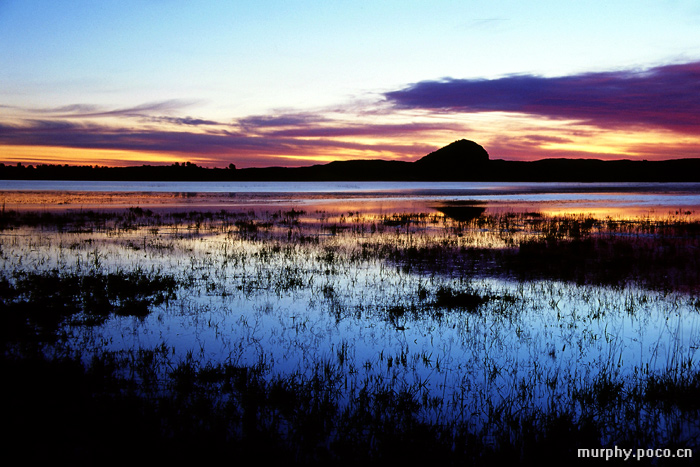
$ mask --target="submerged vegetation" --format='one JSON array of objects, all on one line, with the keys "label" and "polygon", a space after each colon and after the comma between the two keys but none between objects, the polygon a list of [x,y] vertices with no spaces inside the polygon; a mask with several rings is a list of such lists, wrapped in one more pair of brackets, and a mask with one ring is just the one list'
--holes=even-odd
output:
[{"label": "submerged vegetation", "polygon": [[[486,210],[379,213],[276,210],[161,212],[133,208],[119,212],[75,211],[42,214],[4,210],[0,222],[0,307],[3,376],[10,390],[3,402],[6,423],[15,428],[6,445],[40,460],[101,458],[106,451],[127,459],[146,454],[160,460],[251,454],[261,460],[284,460],[292,464],[419,462],[486,466],[493,462],[590,463],[576,457],[579,448],[695,448],[700,438],[700,371],[696,353],[700,347],[700,223],[682,215],[625,219],[543,215],[537,212],[490,213]],[[641,459],[654,465],[682,459]]]}]

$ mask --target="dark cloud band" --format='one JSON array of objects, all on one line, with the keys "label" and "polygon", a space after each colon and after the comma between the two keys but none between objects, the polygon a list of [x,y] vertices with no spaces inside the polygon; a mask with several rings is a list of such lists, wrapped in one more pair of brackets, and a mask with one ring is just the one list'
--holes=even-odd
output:
[{"label": "dark cloud band", "polygon": [[241,166],[265,164],[272,165],[278,155],[313,159],[315,155],[336,154],[343,151],[392,152],[400,154],[415,153],[420,154],[435,149],[429,146],[417,144],[385,143],[370,144],[358,142],[339,141],[331,139],[307,139],[283,136],[263,137],[235,131],[198,132],[180,131],[136,131],[125,128],[116,128],[93,124],[86,124],[63,120],[57,121],[32,120],[20,126],[0,124],[0,145],[54,146],[87,149],[99,149],[197,155],[214,159],[229,160],[235,156],[237,162],[244,161]]},{"label": "dark cloud band", "polygon": [[423,81],[401,90],[385,93],[385,98],[399,108],[424,109],[459,112],[516,112],[538,115],[549,118],[575,119],[602,126],[619,126],[642,125],[667,128],[677,131],[696,133],[700,127],[700,61],[683,64],[661,66],[642,71],[627,71],[591,73],[560,77],[545,77],[530,75],[519,75],[489,80],[448,79],[437,81]]}]

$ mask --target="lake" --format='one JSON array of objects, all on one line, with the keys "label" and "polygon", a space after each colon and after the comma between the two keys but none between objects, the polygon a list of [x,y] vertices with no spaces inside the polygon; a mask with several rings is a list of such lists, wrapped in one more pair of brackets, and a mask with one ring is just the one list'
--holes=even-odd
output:
[{"label": "lake", "polygon": [[562,213],[585,212],[601,216],[648,215],[666,215],[673,212],[691,212],[694,217],[700,210],[700,183],[531,183],[453,182],[110,182],[88,181],[38,181],[0,180],[0,198],[7,209],[104,209],[147,204],[151,208],[191,208],[222,209],[266,205],[281,207],[296,205],[336,211],[347,210],[373,211],[418,210],[429,210],[446,203],[481,204],[492,210],[541,210],[548,213]]}]

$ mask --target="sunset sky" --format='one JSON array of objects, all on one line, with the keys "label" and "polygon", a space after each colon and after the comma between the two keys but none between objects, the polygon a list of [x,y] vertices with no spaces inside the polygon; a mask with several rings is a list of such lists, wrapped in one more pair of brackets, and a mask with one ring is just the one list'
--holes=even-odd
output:
[{"label": "sunset sky", "polygon": [[0,0],[0,162],[29,164],[130,165],[190,162],[209,167],[298,166],[347,159],[415,160],[457,139],[472,139],[486,148],[492,159],[527,160],[560,157],[612,159],[662,159],[700,157],[700,1],[630,1],[331,1],[27,0]]}]

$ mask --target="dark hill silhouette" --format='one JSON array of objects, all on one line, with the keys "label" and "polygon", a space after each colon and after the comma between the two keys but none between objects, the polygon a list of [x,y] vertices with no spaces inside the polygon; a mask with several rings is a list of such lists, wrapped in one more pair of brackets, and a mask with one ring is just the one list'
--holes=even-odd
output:
[{"label": "dark hill silhouette", "polygon": [[435,180],[458,180],[478,178],[483,176],[489,161],[489,155],[483,147],[473,141],[461,139],[435,151],[414,162],[413,170],[424,179]]},{"label": "dark hill silhouette", "polygon": [[156,180],[179,181],[193,180],[204,181],[379,181],[509,181],[632,182],[700,182],[700,159],[680,159],[661,161],[640,161],[624,160],[606,161],[594,159],[546,159],[528,162],[520,161],[491,160],[486,150],[475,142],[463,139],[454,142],[425,156],[414,162],[378,160],[362,160],[340,161],[297,168],[275,167],[236,169],[233,163],[226,169],[219,168],[207,169],[190,163],[165,166],[115,167],[102,167],[55,165],[24,166],[20,164],[8,166],[0,163],[0,179],[89,180]]},{"label": "dark hill silhouette", "polygon": [[489,153],[480,145],[470,140],[460,139],[423,157],[414,163],[420,166],[427,165],[444,164],[457,166],[476,165],[483,165],[489,161]]}]

